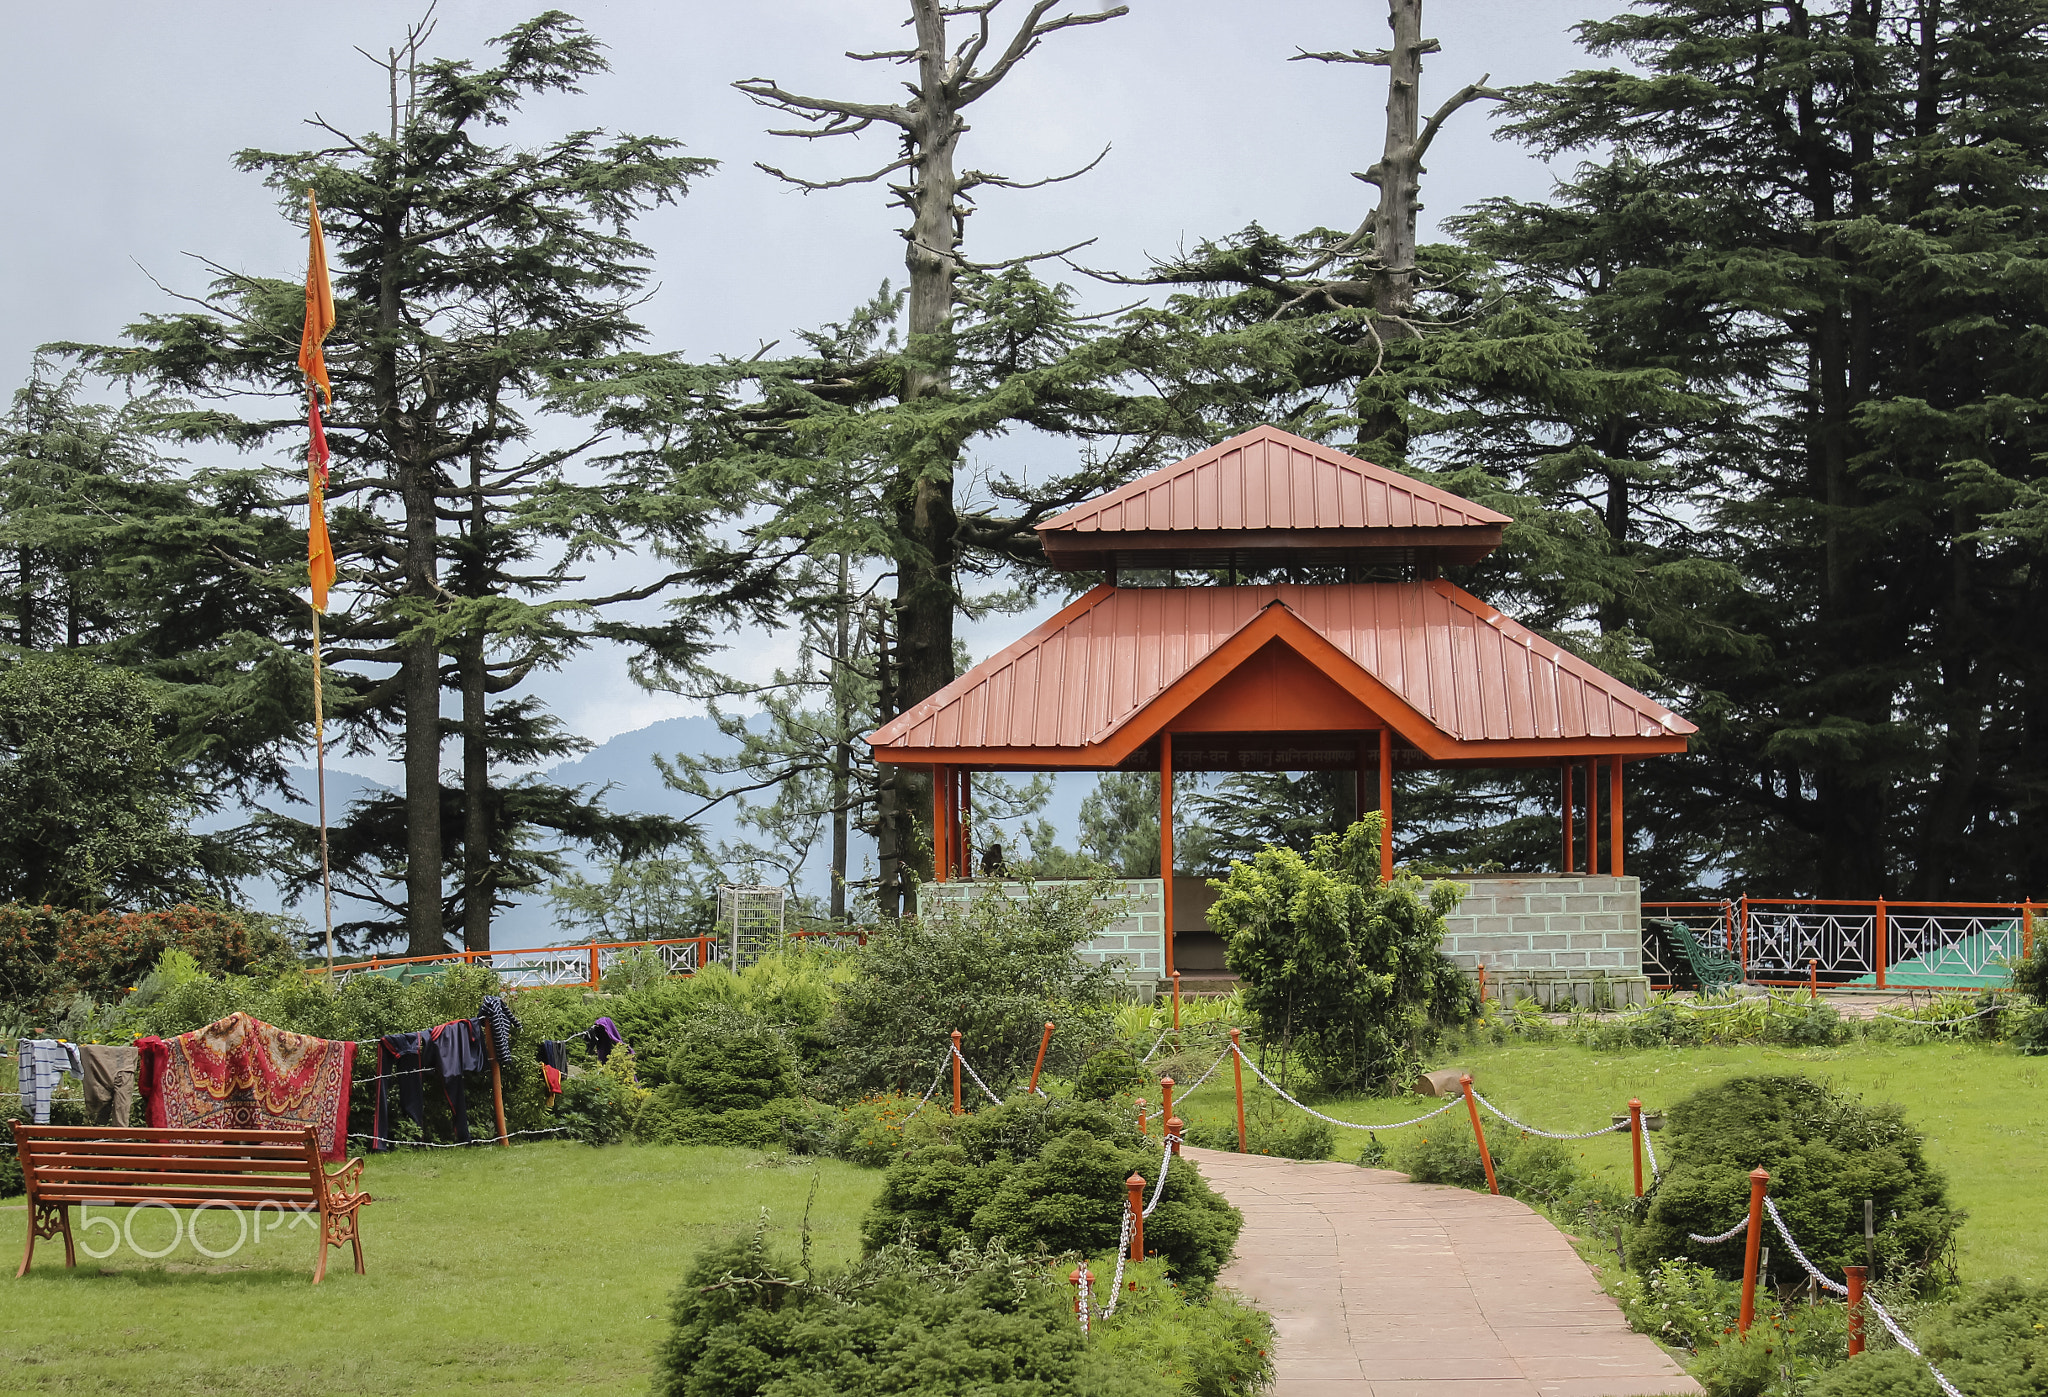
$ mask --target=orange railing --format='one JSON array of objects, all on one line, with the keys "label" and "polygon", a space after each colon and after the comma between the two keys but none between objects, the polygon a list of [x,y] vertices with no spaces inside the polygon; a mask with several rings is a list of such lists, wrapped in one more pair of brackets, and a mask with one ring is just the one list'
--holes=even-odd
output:
[{"label": "orange railing", "polygon": [[[729,958],[731,949],[725,936],[693,937],[486,951],[456,951],[420,957],[378,957],[332,966],[332,973],[339,982],[357,975],[412,965],[484,964],[493,969],[508,988],[522,989],[563,986],[597,989],[605,971],[626,952],[651,949],[667,964],[670,974],[686,976],[705,966]],[[865,945],[866,932],[852,928],[830,927],[793,930],[780,933],[785,940],[830,945]]]},{"label": "orange railing", "polygon": [[1812,983],[1890,988],[1895,977],[1904,985],[1995,988],[2008,981],[2007,961],[2031,954],[2035,916],[2034,903],[1765,898],[1744,897],[1723,902],[1644,902],[1643,916],[1683,920],[1706,945],[1739,963],[1746,983],[1800,987]]}]

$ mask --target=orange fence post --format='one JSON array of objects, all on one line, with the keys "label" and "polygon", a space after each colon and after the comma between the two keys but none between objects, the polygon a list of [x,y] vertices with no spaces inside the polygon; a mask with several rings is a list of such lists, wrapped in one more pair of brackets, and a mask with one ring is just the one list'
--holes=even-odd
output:
[{"label": "orange fence post", "polygon": [[1231,1029],[1230,1034],[1236,1102],[1236,1122],[1240,1153],[1247,1153],[1243,1084],[1242,1079],[1242,1058],[1240,1042],[1240,1029]]},{"label": "orange fence post", "polygon": [[1817,959],[1809,957],[1809,983],[1810,1001],[1818,1002],[1817,982]]},{"label": "orange fence post", "polygon": [[1887,989],[1888,933],[1885,902],[1881,898],[1876,902],[1873,922],[1875,977],[1877,989]]},{"label": "orange fence post", "polygon": [[2023,905],[2023,929],[2022,958],[2029,957],[2031,953],[2033,937],[2033,911],[2031,901],[2029,898]]},{"label": "orange fence post", "polygon": [[[1749,898],[1745,893],[1740,900],[1740,919],[1738,925],[1738,949],[1739,971],[1743,983],[1748,983],[1747,964],[1747,953]],[[1879,984],[1882,985],[1881,971]]]},{"label": "orange fence post", "polygon": [[594,990],[601,988],[601,983],[599,965],[599,954],[597,946],[593,944],[588,949],[589,987]]},{"label": "orange fence post", "polygon": [[1494,1165],[1488,1148],[1473,1089],[1472,1079],[1469,1074],[1462,1074],[1460,1082],[1467,1103],[1474,1137],[1480,1151],[1491,1194],[1498,1196],[1499,1192]]},{"label": "orange fence post", "polygon": [[1478,995],[1480,1007],[1483,1012],[1486,999],[1487,977],[1487,966],[1482,962],[1477,965]]},{"label": "orange fence post", "polygon": [[1076,1289],[1076,1307],[1080,1325],[1084,1333],[1089,1332],[1088,1292],[1093,1280],[1092,1274],[1084,1263],[1070,1273],[1069,1281]]},{"label": "orange fence post", "polygon": [[1163,1119],[1173,1115],[1173,1096],[1174,1080],[1169,1076],[1164,1076],[1160,1079],[1161,1097],[1161,1114]]},{"label": "orange fence post", "polygon": [[1750,1172],[1751,1190],[1745,1251],[1744,1274],[1739,1313],[1739,1331],[1746,1335],[1754,1319],[1755,1291],[1758,1274],[1763,1204],[1770,1176],[1766,1170],[1758,1168]]},{"label": "orange fence post", "polygon": [[501,1068],[489,1019],[485,1017],[482,1021],[485,1051],[490,1065],[494,1111],[499,1145],[509,1146],[502,1092]]},{"label": "orange fence post", "polygon": [[1176,970],[1172,972],[1172,1027],[1177,1034],[1180,1029],[1181,987],[1181,972]]},{"label": "orange fence post", "polygon": [[1145,1181],[1140,1175],[1134,1173],[1126,1180],[1127,1202],[1132,1221],[1129,1256],[1131,1261],[1142,1261],[1144,1257],[1143,1222],[1143,1208],[1142,1197]]},{"label": "orange fence post", "polygon": [[1141,1135],[1149,1135],[1149,1117],[1146,1108],[1146,1099],[1140,1097],[1136,1099],[1137,1115],[1137,1125]]},{"label": "orange fence post", "polygon": [[964,1114],[962,1103],[962,1084],[960,1043],[962,1036],[960,1031],[956,1029],[951,1032],[952,1056],[952,1113],[957,1116]]},{"label": "orange fence post", "polygon": [[1631,1099],[1629,1104],[1631,1139],[1633,1156],[1634,1196],[1643,1197],[1643,1124],[1641,1103],[1639,1099]]},{"label": "orange fence post", "polygon": [[1847,1294],[1846,1299],[1847,1311],[1848,1355],[1853,1356],[1864,1353],[1864,1292],[1866,1273],[1865,1266],[1846,1266]]},{"label": "orange fence post", "polygon": [[1041,1043],[1031,1077],[1028,1090],[1034,1092],[1038,1081],[1054,1029],[1054,1022],[1048,1021],[1044,1024]]},{"label": "orange fence post", "polygon": [[1166,1123],[1167,1134],[1171,1139],[1171,1153],[1177,1157],[1181,1151],[1181,1137],[1184,1131],[1184,1123],[1179,1117],[1169,1117]]}]

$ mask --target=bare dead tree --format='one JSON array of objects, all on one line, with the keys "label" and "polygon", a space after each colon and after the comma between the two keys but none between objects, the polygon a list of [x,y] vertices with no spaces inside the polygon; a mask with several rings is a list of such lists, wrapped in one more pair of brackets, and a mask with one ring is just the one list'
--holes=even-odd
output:
[{"label": "bare dead tree", "polygon": [[[903,405],[944,395],[951,389],[947,345],[960,301],[955,279],[964,267],[989,269],[1060,256],[1073,247],[995,263],[970,263],[962,254],[967,219],[980,188],[1029,189],[1078,177],[1102,159],[1067,174],[1027,181],[957,166],[966,110],[996,88],[1049,36],[1061,30],[1098,24],[1128,13],[1124,4],[1093,12],[1053,13],[1065,0],[1033,0],[1005,41],[995,32],[996,13],[1005,0],[949,4],[942,0],[909,0],[912,47],[846,55],[857,62],[893,64],[911,70],[906,100],[890,103],[808,96],[788,91],[771,78],[752,78],[732,84],[761,105],[796,118],[802,125],[771,133],[806,140],[858,135],[877,126],[895,131],[901,141],[895,158],[867,173],[814,181],[762,163],[760,169],[806,192],[882,183],[908,216],[901,233],[906,243],[908,341],[898,399]],[[954,634],[960,530],[953,488],[964,443],[941,436],[904,449],[917,453],[892,462],[896,478],[889,493],[897,537],[892,713],[928,697],[954,678]],[[883,785],[878,835],[885,910],[893,910],[900,874],[914,841],[911,827],[928,821],[928,789],[922,776],[903,770]]]},{"label": "bare dead tree", "polygon": [[1308,281],[1332,262],[1364,245],[1368,238],[1376,268],[1371,284],[1371,304],[1386,323],[1378,332],[1388,339],[1418,334],[1413,320],[1416,284],[1417,219],[1423,158],[1448,118],[1476,99],[1500,100],[1505,94],[1485,85],[1490,74],[1452,94],[1425,123],[1421,122],[1419,89],[1423,55],[1440,51],[1440,41],[1421,37],[1423,0],[1388,0],[1392,46],[1378,51],[1320,52],[1298,51],[1293,59],[1382,66],[1389,69],[1384,140],[1380,160],[1354,177],[1379,189],[1378,206],[1350,237],[1327,249],[1297,274]]}]

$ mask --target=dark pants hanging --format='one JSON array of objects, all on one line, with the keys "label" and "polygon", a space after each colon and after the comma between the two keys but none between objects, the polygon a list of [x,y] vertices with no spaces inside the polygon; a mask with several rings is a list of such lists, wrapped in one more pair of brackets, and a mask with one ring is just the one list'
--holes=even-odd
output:
[{"label": "dark pants hanging", "polygon": [[391,1089],[395,1086],[400,1108],[416,1127],[424,1130],[424,1102],[422,1088],[426,1065],[422,1051],[432,1040],[424,1033],[387,1034],[378,1040],[378,1067],[377,1102],[371,1146],[372,1152],[392,1149],[390,1119]]}]

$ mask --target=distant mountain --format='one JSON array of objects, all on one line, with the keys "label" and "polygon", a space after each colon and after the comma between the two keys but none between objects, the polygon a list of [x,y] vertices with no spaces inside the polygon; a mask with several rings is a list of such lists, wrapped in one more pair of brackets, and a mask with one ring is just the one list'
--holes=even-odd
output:
[{"label": "distant mountain", "polygon": [[[678,717],[615,736],[577,758],[559,764],[543,773],[550,781],[584,787],[592,794],[607,786],[606,804],[613,810],[683,817],[697,810],[702,801],[666,787],[653,763],[653,756],[728,754],[736,747],[708,717]],[[499,914],[494,926],[493,944],[507,948],[535,947],[564,939],[567,933],[554,923],[545,896],[522,897]],[[1079,804],[1095,784],[1092,773],[1056,777],[1054,794],[1045,813],[1068,848],[1076,842]],[[352,801],[393,788],[366,777],[330,769],[326,785],[329,819],[339,820]],[[320,915],[317,897],[287,908],[269,880],[248,880],[242,890],[247,906],[261,910],[287,910],[312,922]],[[701,820],[706,842],[712,846],[741,837],[732,802],[713,807]],[[293,767],[292,780],[308,803],[269,802],[277,812],[312,820],[313,770]],[[821,898],[827,891],[829,847],[822,844],[801,890]],[[873,843],[856,834],[849,859],[855,873],[872,865]],[[195,826],[209,832],[244,823],[249,812],[236,810]],[[592,872],[590,860],[571,850],[569,864]]]}]

